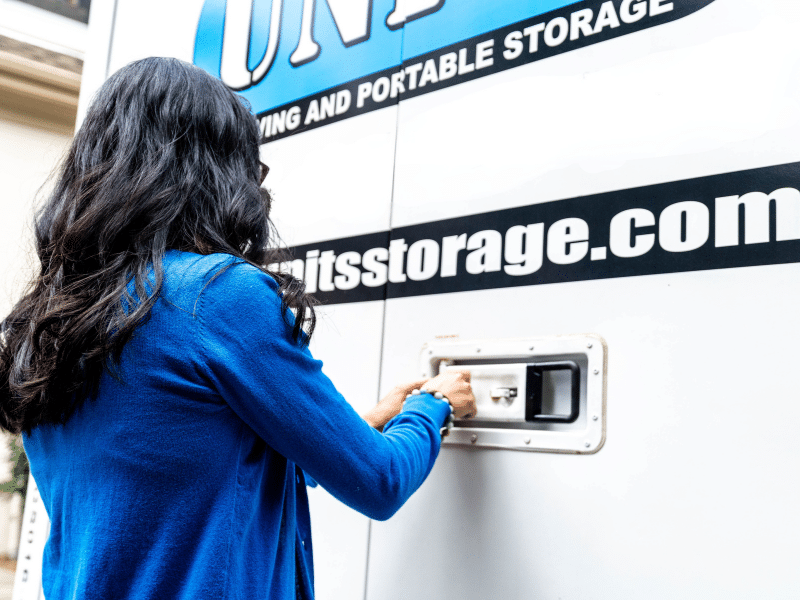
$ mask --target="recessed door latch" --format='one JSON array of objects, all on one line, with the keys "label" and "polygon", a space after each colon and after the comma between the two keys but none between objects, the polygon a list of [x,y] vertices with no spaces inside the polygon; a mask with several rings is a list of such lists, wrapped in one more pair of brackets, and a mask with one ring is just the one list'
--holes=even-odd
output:
[{"label": "recessed door latch", "polygon": [[457,419],[445,444],[558,452],[593,453],[601,448],[605,439],[605,396],[606,346],[601,337],[594,335],[571,335],[526,339],[434,342],[425,346],[421,354],[421,374],[428,377],[450,370],[470,371],[471,385],[476,401],[476,412],[471,419]]}]

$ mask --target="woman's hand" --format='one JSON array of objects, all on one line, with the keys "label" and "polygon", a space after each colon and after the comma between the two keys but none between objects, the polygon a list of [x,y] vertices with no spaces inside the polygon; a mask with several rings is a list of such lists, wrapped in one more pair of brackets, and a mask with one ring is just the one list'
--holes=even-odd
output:
[{"label": "woman's hand", "polygon": [[384,426],[395,416],[401,411],[403,403],[407,395],[411,393],[414,389],[420,389],[426,385],[427,379],[423,379],[396,386],[373,408],[367,413],[363,417],[365,421],[377,430],[382,431]]},{"label": "woman's hand", "polygon": [[470,385],[471,375],[469,371],[449,370],[424,383],[423,388],[429,392],[440,392],[450,401],[455,419],[466,419],[474,417],[476,413],[476,402]]},{"label": "woman's hand", "polygon": [[380,431],[395,416],[400,412],[406,396],[416,389],[424,389],[429,392],[440,392],[449,400],[454,412],[454,417],[458,419],[470,418],[476,415],[475,397],[472,392],[470,384],[470,371],[463,371],[450,370],[431,379],[423,379],[396,386],[373,408],[367,413],[363,417],[371,426]]}]

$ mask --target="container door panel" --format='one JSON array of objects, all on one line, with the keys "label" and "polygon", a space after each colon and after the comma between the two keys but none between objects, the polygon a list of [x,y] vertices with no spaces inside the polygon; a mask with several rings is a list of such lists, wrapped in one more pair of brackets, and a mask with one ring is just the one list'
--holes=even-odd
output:
[{"label": "container door panel", "polygon": [[[490,340],[584,333],[600,334],[608,346],[606,444],[594,455],[568,455],[444,445],[440,459],[424,486],[391,521],[372,525],[367,598],[557,598],[794,597],[798,589],[789,557],[796,555],[800,522],[793,507],[800,498],[800,485],[786,474],[800,467],[791,439],[800,415],[794,402],[793,341],[799,332],[792,306],[800,273],[795,244],[775,229],[797,227],[793,208],[775,209],[766,241],[758,241],[754,196],[743,200],[733,263],[723,240],[727,225],[717,198],[761,192],[764,206],[781,204],[769,196],[778,188],[799,189],[797,44],[788,32],[797,26],[800,14],[791,2],[717,1],[678,20],[400,102],[392,226],[393,240],[434,240],[441,254],[435,275],[426,270],[424,253],[414,254],[416,280],[388,286],[382,380],[388,382],[418,375],[422,346],[436,339]],[[538,253],[542,266],[520,284],[505,269],[521,248],[508,245],[511,226],[544,225]],[[444,277],[444,237],[464,232],[467,240],[484,227],[502,235],[500,250],[489,251],[488,236],[476,238],[472,268],[465,247]],[[627,209],[644,209],[653,214],[652,226],[633,220],[624,244],[616,237],[609,218]],[[559,246],[554,220],[578,216],[589,223],[588,232]],[[705,177],[785,164],[774,171]],[[663,253],[649,268],[640,267],[655,253]],[[653,248],[635,257],[630,248]],[[532,208],[498,217],[498,211]]]}]

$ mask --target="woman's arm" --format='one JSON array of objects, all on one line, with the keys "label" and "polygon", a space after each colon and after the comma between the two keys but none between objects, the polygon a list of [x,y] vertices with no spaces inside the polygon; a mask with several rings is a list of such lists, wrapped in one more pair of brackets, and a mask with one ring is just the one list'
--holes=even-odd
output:
[{"label": "woman's arm", "polygon": [[380,402],[369,411],[363,415],[364,420],[375,429],[379,431],[383,431],[384,426],[401,411],[405,397],[415,389],[421,389],[428,380],[425,379],[395,386]]},{"label": "woman's arm", "polygon": [[341,501],[372,518],[385,519],[392,515],[422,483],[432,468],[441,443],[439,430],[450,413],[448,404],[426,393],[404,402],[405,394],[396,393],[370,417],[373,424],[382,425],[388,416],[398,411],[382,434],[368,424],[342,397],[321,370],[321,364],[291,339],[290,329],[283,320],[274,281],[256,268],[242,263],[223,271],[208,284],[197,303],[196,311],[202,351],[197,360],[206,377],[230,406],[272,449],[294,462]]},{"label": "woman's arm", "polygon": [[450,404],[454,414],[458,418],[472,418],[476,413],[475,401],[470,384],[470,372],[450,370],[431,379],[420,380],[397,386],[372,409],[364,415],[364,420],[379,431],[383,431],[386,424],[402,410],[403,404],[407,396],[417,389],[424,389],[430,393],[440,392],[445,396]]}]

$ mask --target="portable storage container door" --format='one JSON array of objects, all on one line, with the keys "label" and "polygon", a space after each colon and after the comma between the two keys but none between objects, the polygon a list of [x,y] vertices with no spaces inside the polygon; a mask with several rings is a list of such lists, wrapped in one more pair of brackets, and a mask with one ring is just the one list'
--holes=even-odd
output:
[{"label": "portable storage container door", "polygon": [[[795,376],[800,325],[796,315],[800,172],[797,4],[789,1],[726,0],[675,2],[562,2],[558,12],[538,15],[540,3],[447,2],[439,13],[406,30],[404,60],[411,65],[417,36],[435,35],[459,8],[489,31],[503,25],[504,10],[519,10],[517,26],[462,43],[471,64],[476,44],[493,37],[495,67],[508,55],[527,54],[537,29],[539,50],[559,54],[400,103],[391,235],[410,247],[422,238],[463,248],[455,262],[444,258],[429,279],[389,285],[381,379],[388,383],[413,374],[424,348],[454,340],[474,342],[474,351],[505,339],[591,333],[603,336],[608,348],[606,444],[595,454],[575,455],[474,447],[446,445],[428,481],[393,520],[372,527],[367,600],[415,598],[503,599],[792,598],[800,592],[796,574],[800,453],[793,437],[800,420]],[[530,228],[527,249],[520,246],[519,226]],[[630,24],[621,13],[638,9],[641,20]],[[625,35],[625,27],[654,26]]]}]

